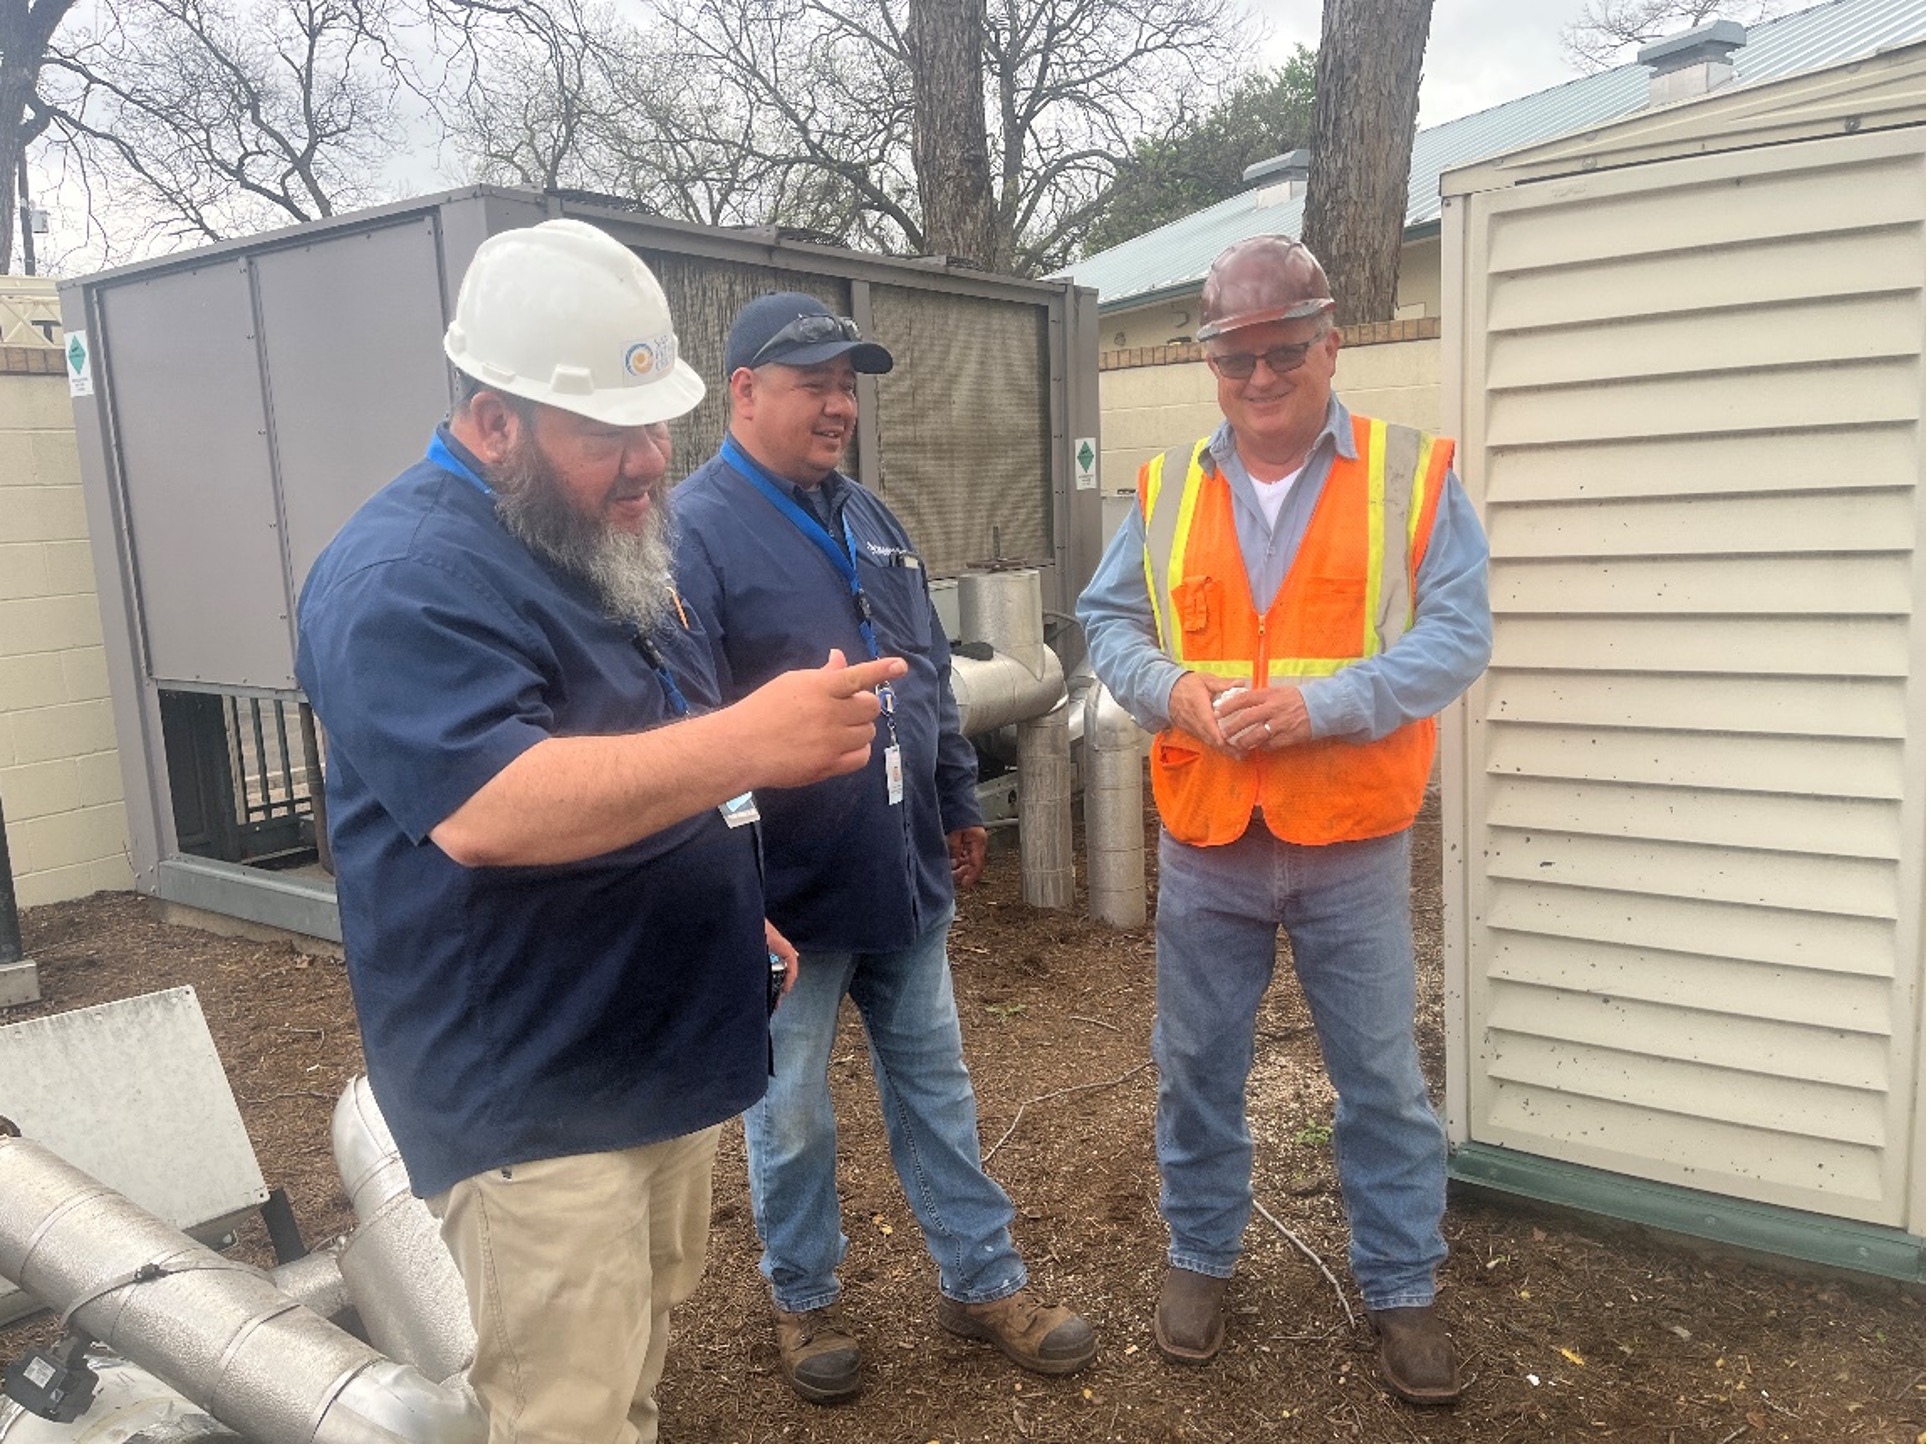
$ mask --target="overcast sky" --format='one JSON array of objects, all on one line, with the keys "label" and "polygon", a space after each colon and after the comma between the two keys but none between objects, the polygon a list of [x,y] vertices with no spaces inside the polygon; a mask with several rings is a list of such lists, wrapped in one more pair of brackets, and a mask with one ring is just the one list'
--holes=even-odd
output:
[{"label": "overcast sky", "polygon": [[[1558,31],[1580,11],[1584,0],[1435,0],[1420,95],[1419,126],[1426,128],[1575,78],[1580,74],[1563,59],[1558,42]],[[1250,7],[1273,30],[1269,55],[1283,60],[1298,42],[1314,49],[1319,40],[1323,0],[1247,0]]]}]

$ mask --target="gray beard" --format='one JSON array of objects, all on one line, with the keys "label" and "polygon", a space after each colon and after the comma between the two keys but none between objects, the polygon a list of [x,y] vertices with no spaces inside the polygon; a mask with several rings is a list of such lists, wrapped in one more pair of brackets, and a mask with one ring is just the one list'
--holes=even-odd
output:
[{"label": "gray beard", "polygon": [[497,515],[508,531],[537,555],[592,588],[608,617],[648,634],[673,611],[673,575],[664,490],[656,494],[639,532],[633,534],[612,527],[600,519],[586,517],[570,502],[557,481],[555,469],[526,436],[512,456],[489,480],[494,490]]}]

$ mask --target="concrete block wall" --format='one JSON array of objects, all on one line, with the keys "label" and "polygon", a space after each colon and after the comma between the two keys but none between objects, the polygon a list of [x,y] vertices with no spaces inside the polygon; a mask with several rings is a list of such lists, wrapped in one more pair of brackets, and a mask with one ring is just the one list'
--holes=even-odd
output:
[{"label": "concrete block wall", "polygon": [[[1188,445],[1220,425],[1215,383],[1198,344],[1103,350],[1100,359],[1101,453],[1100,486],[1109,497],[1133,491],[1141,464],[1161,450]],[[1350,410],[1433,432],[1442,425],[1439,319],[1426,318],[1345,328],[1334,388]]]},{"label": "concrete block wall", "polygon": [[[1172,342],[1190,343],[1199,324],[1198,309],[1198,283],[1186,287],[1179,295],[1134,306],[1117,306],[1100,314],[1099,334],[1102,352],[1164,346]],[[1441,314],[1441,246],[1439,234],[1404,242],[1399,255],[1395,318],[1407,321],[1426,319],[1438,321]]]},{"label": "concrete block wall", "polygon": [[[56,346],[0,346],[0,789],[18,903],[22,908],[134,885],[92,558],[63,359]],[[13,278],[0,278],[0,290],[23,291]]]}]

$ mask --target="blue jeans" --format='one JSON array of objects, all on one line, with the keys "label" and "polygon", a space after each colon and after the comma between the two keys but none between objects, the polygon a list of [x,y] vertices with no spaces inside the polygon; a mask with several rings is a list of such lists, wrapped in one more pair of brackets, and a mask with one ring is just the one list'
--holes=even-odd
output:
[{"label": "blue jeans", "polygon": [[771,1018],[776,1072],[763,1099],[744,1114],[753,1218],[765,1248],[760,1265],[781,1310],[809,1311],[832,1303],[841,1291],[836,1271],[846,1252],[835,1179],[837,1140],[828,1069],[841,1002],[849,993],[864,1023],[894,1167],[939,1273],[942,1294],[967,1304],[997,1300],[1024,1286],[1027,1272],[1010,1239],[1011,1200],[981,1167],[976,1102],[965,1064],[946,946],[952,911],[903,951],[871,953],[801,952],[798,979]]},{"label": "blue jeans", "polygon": [[1349,1265],[1370,1309],[1426,1305],[1434,1299],[1434,1270],[1447,1255],[1440,1229],[1446,1194],[1446,1134],[1428,1099],[1414,1034],[1416,987],[1409,895],[1409,833],[1319,847],[1288,845],[1257,824],[1236,842],[1216,847],[1190,847],[1161,832],[1157,921],[1157,1012],[1152,1049],[1160,1073],[1155,1139],[1171,1264],[1210,1276],[1231,1277],[1251,1210],[1252,1143],[1245,1110],[1258,1004],[1274,973],[1277,928],[1286,928],[1329,1078],[1339,1095],[1331,1140],[1350,1225]]}]

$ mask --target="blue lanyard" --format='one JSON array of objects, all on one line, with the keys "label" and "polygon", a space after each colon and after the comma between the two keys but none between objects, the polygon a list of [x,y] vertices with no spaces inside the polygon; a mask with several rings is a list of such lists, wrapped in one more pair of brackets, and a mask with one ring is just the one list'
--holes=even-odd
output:
[{"label": "blue lanyard", "polygon": [[[872,620],[872,605],[862,586],[855,564],[859,548],[848,521],[840,517],[845,543],[843,552],[825,525],[773,482],[764,468],[748,456],[728,433],[719,451],[728,465],[745,477],[821,551],[848,584],[854,603],[858,631],[873,661],[881,657]],[[876,688],[889,741],[896,747],[895,695],[889,683],[881,683]]]},{"label": "blue lanyard", "polygon": [[[654,646],[641,634],[635,637],[634,642],[641,656],[659,679],[675,717],[684,718],[690,714],[689,703],[678,687],[671,672]],[[434,435],[426,453],[427,461],[469,483],[487,496],[494,496],[491,487],[449,447],[439,431]]]},{"label": "blue lanyard", "polygon": [[763,468],[745,454],[733,438],[727,436],[720,450],[727,463],[744,476],[824,554],[847,584],[853,597],[858,630],[873,660],[881,658],[872,621],[872,606],[863,589],[855,565],[857,544],[848,521],[840,517],[845,543],[843,552],[826,526],[770,480]]}]

